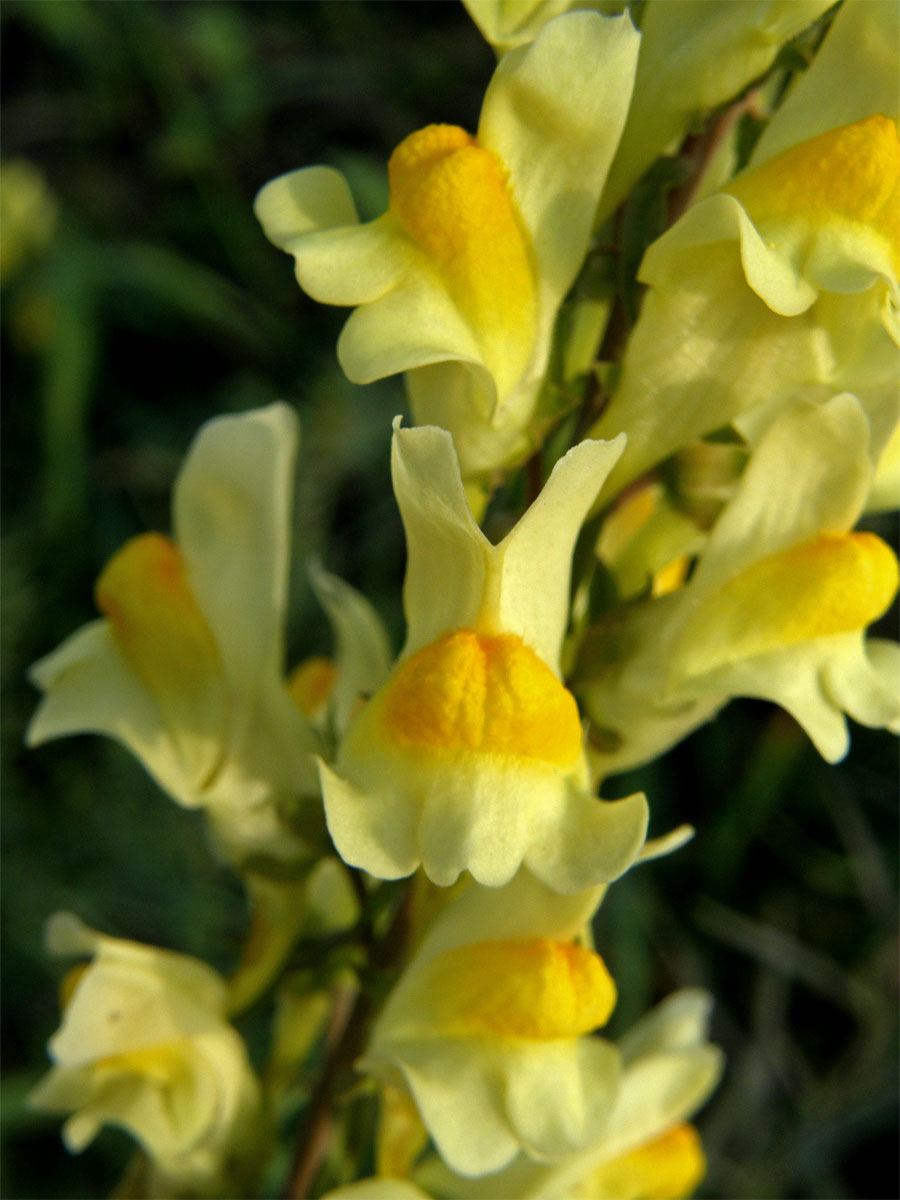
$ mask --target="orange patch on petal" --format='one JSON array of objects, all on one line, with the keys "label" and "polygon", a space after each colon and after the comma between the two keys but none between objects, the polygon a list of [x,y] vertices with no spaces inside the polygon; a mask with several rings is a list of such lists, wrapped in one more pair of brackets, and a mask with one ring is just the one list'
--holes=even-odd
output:
[{"label": "orange patch on petal", "polygon": [[482,942],[458,947],[439,955],[429,966],[434,994],[434,1019],[445,1035],[507,1037],[535,1040],[574,1039],[606,1023],[616,1002],[616,988],[600,956],[576,944],[539,939]]},{"label": "orange patch on petal", "polygon": [[877,114],[824,133],[792,147],[733,181],[725,190],[737,197],[754,220],[800,216],[835,217],[869,227],[889,244],[895,269],[900,270],[900,139],[896,123],[885,115]]},{"label": "orange patch on petal", "polygon": [[389,162],[391,209],[414,241],[424,250],[441,274],[455,303],[469,322],[489,365],[509,377],[504,381],[511,386],[529,358],[536,322],[536,295],[529,240],[508,186],[507,172],[497,155],[458,126],[431,125],[410,135],[396,148]]},{"label": "orange patch on petal", "polygon": [[582,749],[582,733],[576,701],[542,660],[517,635],[482,636],[466,628],[447,635],[413,655],[400,665],[380,700],[378,718],[384,737],[408,749],[470,752],[528,759],[564,767],[577,763]]}]

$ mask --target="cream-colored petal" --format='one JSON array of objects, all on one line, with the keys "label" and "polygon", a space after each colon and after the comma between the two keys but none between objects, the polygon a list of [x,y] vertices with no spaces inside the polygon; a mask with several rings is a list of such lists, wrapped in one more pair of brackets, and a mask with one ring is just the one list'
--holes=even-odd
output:
[{"label": "cream-colored petal", "polygon": [[295,238],[313,231],[357,224],[359,219],[349,186],[341,172],[326,166],[315,166],[286,173],[268,182],[258,193],[254,203],[254,212],[269,240],[279,248],[287,250]]},{"label": "cream-colored petal", "polygon": [[285,404],[274,404],[265,409],[209,421],[198,433],[175,485],[173,500],[174,535],[187,563],[192,591],[215,636],[233,698],[230,727],[231,746],[241,747],[265,681],[281,678],[283,667],[283,628],[287,594],[293,482],[298,434],[296,415]]},{"label": "cream-colored petal", "polygon": [[866,513],[891,511],[900,507],[900,421],[898,421],[878,461],[869,496],[865,508]]},{"label": "cream-colored petal", "polygon": [[218,724],[204,735],[197,729],[192,739],[177,746],[157,704],[125,658],[104,619],[85,626],[70,636],[58,649],[31,667],[30,678],[45,693],[27,729],[26,743],[32,747],[54,738],[82,732],[102,733],[121,741],[142,763],[164,789],[185,806],[195,806],[201,801],[195,784],[208,777],[221,752]]},{"label": "cream-colored petal", "polygon": [[568,617],[571,558],[582,523],[608,475],[625,447],[624,436],[609,442],[587,440],[574,447],[556,463],[542,491],[498,548],[503,560],[495,598],[488,596],[488,604],[496,603],[498,627],[518,635],[552,668],[558,672],[560,648]]},{"label": "cream-colored petal", "polygon": [[344,225],[303,234],[284,247],[295,259],[295,273],[299,284],[312,298],[322,303],[345,306],[368,305],[386,298],[403,285],[408,275],[420,267],[419,253],[388,214],[366,224]]},{"label": "cream-colored petal", "polygon": [[648,809],[645,797],[639,793],[618,801],[604,801],[573,787],[565,797],[563,803],[544,813],[535,813],[535,829],[524,859],[526,866],[547,886],[565,895],[577,893],[601,883],[609,882],[623,874],[635,861],[645,840],[648,820]]},{"label": "cream-colored petal", "polygon": [[419,832],[419,840],[425,872],[432,881],[440,886],[451,886],[466,868],[478,882],[489,887],[501,887],[509,882],[521,865],[530,834],[529,823],[531,808],[526,799],[530,781],[525,780],[522,797],[515,797],[515,788],[498,789],[479,771],[462,785],[435,787],[424,803]]},{"label": "cream-colored petal", "polygon": [[736,95],[771,66],[782,44],[802,30],[829,7],[828,0],[662,0],[649,0],[643,12],[641,47],[632,103],[600,208],[601,221],[613,211],[639,177],[661,153],[674,149],[693,121]]},{"label": "cream-colored petal", "polygon": [[573,8],[594,9],[611,14],[621,12],[625,0],[543,0],[463,0],[465,7],[485,38],[501,56],[509,50],[532,41],[543,26],[555,17]]},{"label": "cream-colored petal", "polygon": [[482,362],[482,355],[475,336],[447,291],[445,285],[422,253],[411,249],[420,259],[398,279],[395,286],[355,310],[345,325],[338,342],[338,359],[351,382],[366,383],[404,371],[450,360],[460,360],[468,370],[474,371],[494,404],[494,383]]},{"label": "cream-colored petal", "polygon": [[395,1063],[402,1073],[441,1156],[451,1169],[465,1176],[481,1176],[510,1164],[520,1147],[542,1158],[563,1156],[600,1133],[614,1100],[619,1074],[619,1053],[613,1045],[593,1038],[515,1043],[463,1037],[395,1038],[389,1033],[374,1040],[370,1061],[373,1066],[382,1061]]},{"label": "cream-colored petal", "polygon": [[646,840],[640,853],[635,861],[641,863],[665,856],[676,851],[692,840],[696,832],[693,826],[683,824],[671,830],[668,834]]},{"label": "cream-colored petal", "polygon": [[[734,240],[739,243],[741,261],[747,283],[772,311],[781,316],[794,317],[808,310],[817,298],[817,289],[810,280],[808,271],[802,270],[793,258],[775,248],[774,244],[765,240],[740,203],[731,195],[720,193],[709,198],[687,212],[677,228],[669,252],[681,250],[693,245],[704,244],[698,239],[721,241]],[[709,238],[706,231],[715,231],[717,237]],[[862,287],[850,287],[850,291],[864,290]]]},{"label": "cream-colored petal", "polygon": [[748,282],[776,311],[791,312],[765,291],[771,270],[765,258],[779,259],[813,287],[833,292],[860,293],[884,279],[896,303],[898,296],[897,276],[900,269],[900,239],[897,228],[898,192],[900,188],[900,142],[896,122],[878,112],[805,141],[737,176],[725,190],[738,199],[765,242],[754,248],[750,239],[742,233],[742,255]]},{"label": "cream-colored petal", "polygon": [[832,655],[824,664],[822,670],[822,686],[829,699],[858,723],[875,728],[885,728],[895,733],[900,733],[900,645],[885,639],[870,639],[861,646],[856,640],[848,638],[842,653]]},{"label": "cream-colored petal", "polygon": [[[505,940],[524,937],[549,938],[559,941],[570,941],[591,917],[599,904],[605,888],[597,887],[562,896],[546,886],[526,869],[522,867],[514,878],[503,888],[488,888],[472,882],[443,910],[426,936],[417,955],[416,963],[424,963],[434,956],[457,946],[481,940]],[[393,994],[400,998],[404,985],[402,980]],[[395,1002],[393,996],[388,1002],[389,1007]]]},{"label": "cream-colored petal", "polygon": [[418,425],[434,425],[449,431],[452,435],[462,474],[465,479],[494,474],[498,469],[516,465],[523,460],[534,447],[530,434],[515,414],[508,420],[489,419],[496,399],[494,386],[484,373],[461,361],[431,364],[406,372],[405,382],[414,421]]},{"label": "cream-colored petal", "polygon": [[[626,352],[621,378],[608,409],[590,432],[592,437],[611,438],[625,430],[628,439],[624,453],[602,489],[601,500],[612,498],[629,482],[691,440],[728,424],[738,413],[764,403],[782,405],[800,390],[828,396],[838,389],[828,385],[839,369],[843,347],[833,343],[815,308],[790,319],[775,314],[747,285],[734,243],[725,243],[694,248],[689,256],[681,252],[666,264],[666,283],[649,288]],[[847,313],[841,327],[848,330]]]},{"label": "cream-colored petal", "polygon": [[714,998],[707,992],[697,988],[685,988],[672,993],[637,1022],[620,1038],[618,1043],[626,1066],[646,1056],[690,1049],[704,1043],[707,1037]]},{"label": "cream-colored petal", "polygon": [[713,591],[756,561],[816,538],[820,532],[845,530],[852,527],[865,502],[871,482],[872,466],[868,456],[869,424],[856,397],[843,393],[822,404],[797,404],[774,422],[755,448],[732,499],[713,528],[691,582],[692,603],[698,607]]},{"label": "cream-colored petal", "polygon": [[[86,1109],[75,1114],[66,1121],[63,1127],[62,1136],[64,1144],[70,1153],[80,1153],[92,1142],[102,1128],[103,1120],[102,1116],[93,1111]],[[32,1096],[32,1100],[38,1108],[53,1107],[52,1103],[46,1105],[41,1101],[33,1099],[40,1094],[36,1091]]]},{"label": "cream-colored petal", "polygon": [[427,428],[395,432],[393,460],[394,486],[407,534],[408,562],[404,592],[409,630],[405,654],[433,641],[441,632],[477,624],[519,636],[553,669],[558,671],[558,656],[568,610],[568,586],[571,556],[580,527],[599,489],[625,443],[622,439],[608,444],[589,440],[572,449],[557,463],[541,494],[507,538],[494,549],[470,516],[451,438],[441,430]]},{"label": "cream-colored petal", "polygon": [[[898,419],[896,380],[900,371],[900,347],[887,335],[882,319],[885,298],[873,289],[861,295],[821,294],[812,311],[780,325],[798,328],[800,342],[816,329],[816,357],[796,361],[801,371],[794,376],[793,352],[780,361],[785,387],[766,393],[754,386],[763,379],[750,375],[750,406],[730,409],[734,429],[753,446],[786,405],[800,398],[822,402],[841,392],[855,393],[870,423],[870,456],[876,462],[888,445]],[[770,360],[771,372],[777,369],[777,360]],[[744,363],[738,363],[743,377]]]},{"label": "cream-colored petal", "polygon": [[201,1075],[196,1082],[200,1086],[172,1086],[164,1089],[149,1086],[139,1077],[125,1075],[109,1082],[98,1095],[92,1108],[105,1124],[115,1125],[133,1134],[154,1158],[161,1160],[185,1154],[207,1131],[216,1099],[211,1080]]},{"label": "cream-colored petal", "polygon": [[32,742],[69,732],[96,731],[120,738],[143,762],[162,786],[181,804],[231,810],[240,819],[253,817],[255,806],[316,788],[316,778],[308,753],[317,747],[315,735],[289,696],[280,675],[289,547],[289,518],[296,437],[295,417],[285,405],[274,405],[258,412],[208,422],[197,436],[175,486],[174,519],[181,546],[153,533],[131,540],[108,565],[97,586],[98,603],[110,619],[86,627],[35,668],[34,681],[48,693],[29,730]]},{"label": "cream-colored petal", "polygon": [[620,1056],[613,1043],[592,1037],[584,1037],[570,1043],[538,1044],[530,1046],[511,1060],[506,1085],[506,1103],[510,1122],[525,1152],[539,1160],[554,1160],[579,1149],[600,1135],[616,1100],[620,1077]]},{"label": "cream-colored petal", "polygon": [[[815,399],[846,389],[858,394],[873,423],[872,454],[879,455],[896,421],[897,330],[882,275],[891,289],[896,287],[891,240],[882,228],[885,214],[867,212],[868,199],[852,199],[871,188],[864,165],[874,155],[885,155],[886,169],[868,167],[875,175],[890,174],[888,159],[896,156],[896,137],[885,118],[871,117],[863,130],[829,133],[829,161],[846,155],[847,170],[815,168],[825,149],[797,147],[789,153],[803,155],[810,178],[795,191],[788,164],[781,194],[758,175],[754,193],[751,170],[731,185],[736,196],[715,195],[699,203],[647,250],[639,278],[652,285],[626,353],[620,382],[609,408],[591,433],[605,438],[625,429],[630,443],[603,493],[607,497],[690,438],[724,426],[742,414],[762,408],[769,414],[793,394]],[[855,163],[861,184],[847,193],[847,177]],[[870,139],[872,150],[862,153],[852,145]],[[768,161],[759,170],[772,172],[778,165]],[[739,250],[742,265],[738,270],[733,255]],[[747,198],[748,210],[733,201]],[[767,212],[767,196],[775,206]]]},{"label": "cream-colored petal", "polygon": [[67,1066],[80,1066],[94,1060],[164,1045],[214,1029],[222,1017],[199,1003],[192,1002],[188,993],[168,989],[167,1004],[159,1001],[166,987],[150,972],[137,971],[133,965],[107,962],[99,969],[87,970],[79,982],[60,1029],[48,1043],[54,1061]]},{"label": "cream-colored petal", "polygon": [[432,1039],[404,1042],[398,1064],[417,1104],[424,1122],[442,1157],[455,1171],[467,1176],[476,1176],[500,1169],[513,1159],[520,1145],[506,1114],[501,1076],[502,1068],[487,1069],[490,1056],[478,1040]]},{"label": "cream-colored petal", "polygon": [[[343,747],[336,769],[351,782],[360,807],[369,806],[358,818],[356,828],[344,828],[353,811],[345,794],[323,775],[323,795],[329,826],[342,857],[377,875],[391,862],[408,864],[407,874],[421,860],[427,877],[446,888],[466,869],[487,886],[499,887],[511,880],[536,833],[549,823],[544,810],[558,811],[569,784],[566,771],[548,764],[496,753],[451,750],[419,753],[391,747],[370,728],[375,709],[364,710]],[[345,851],[355,854],[357,861],[347,858]]]},{"label": "cream-colored petal", "polygon": [[219,974],[206,964],[193,957],[131,940],[106,935],[91,928],[73,913],[61,910],[48,918],[44,932],[45,947],[48,953],[58,956],[77,956],[94,955],[102,968],[110,963],[135,972],[142,977],[150,974],[169,981],[192,997],[194,1002],[212,1011],[224,1012],[225,986]]},{"label": "cream-colored petal", "polygon": [[[746,696],[770,700],[787,710],[804,729],[822,756],[829,762],[836,762],[845,756],[849,747],[849,737],[844,715],[822,688],[821,673],[823,662],[835,649],[835,638],[797,644],[785,651],[776,650],[752,659],[739,661],[697,679],[684,682],[679,690],[693,695],[707,691],[723,696]],[[861,644],[861,634],[843,634],[839,638],[854,639]]]},{"label": "cream-colored petal", "polygon": [[799,75],[785,101],[764,129],[751,155],[750,166],[755,167],[792,146],[829,130],[880,112],[896,119],[900,114],[900,94],[897,87],[897,46],[900,41],[900,10],[893,0],[866,0],[842,5],[827,35],[808,69]]},{"label": "cream-colored petal", "polygon": [[318,599],[327,614],[335,634],[337,675],[334,694],[334,717],[337,730],[343,733],[361,703],[377,690],[385,681],[390,671],[393,658],[386,629],[379,615],[365,597],[344,581],[313,562],[309,567],[310,581]]},{"label": "cream-colored petal", "polygon": [[450,434],[433,427],[401,429],[396,421],[392,450],[392,478],[407,540],[407,565],[404,586],[404,604],[408,627],[405,656],[435,640],[442,632],[474,625],[480,608],[491,546],[474,522],[465,494]]},{"label": "cream-colored petal", "polygon": [[421,807],[397,789],[373,789],[364,791],[339,775],[320,760],[319,767],[322,792],[329,832],[342,859],[352,866],[359,867],[381,879],[396,879],[412,874],[421,861],[418,834]]},{"label": "cream-colored petal", "polygon": [[[209,421],[198,434],[174,487],[173,516],[176,539],[186,560],[193,592],[217,640],[230,693],[229,752],[252,774],[277,786],[281,768],[293,778],[285,781],[286,790],[312,783],[314,776],[304,755],[318,748],[316,737],[283,688],[283,629],[287,598],[294,476],[298,422],[288,404],[272,404],[268,408]],[[264,755],[264,744],[283,744],[287,754]]]},{"label": "cream-colored petal", "polygon": [[[576,10],[546,24],[532,44],[504,55],[486,92],[478,129],[479,142],[496,151],[509,171],[510,187],[532,240],[544,306],[554,309],[573,281],[586,252],[596,205],[625,121],[636,67],[640,39],[628,17],[605,18],[594,12]],[[560,64],[565,62],[565,81],[560,74]]]},{"label": "cream-colored petal", "polygon": [[718,1047],[706,1043],[681,1050],[672,1050],[640,1058],[624,1070],[609,1121],[604,1131],[604,1158],[609,1158],[648,1141],[663,1132],[673,1124],[691,1115],[706,1099],[718,1083],[724,1064],[724,1057]]}]

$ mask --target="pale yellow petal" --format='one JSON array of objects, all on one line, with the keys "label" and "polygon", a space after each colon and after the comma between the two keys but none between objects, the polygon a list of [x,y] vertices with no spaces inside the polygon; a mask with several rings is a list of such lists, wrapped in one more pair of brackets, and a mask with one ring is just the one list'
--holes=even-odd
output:
[{"label": "pale yellow petal", "polygon": [[126,659],[157,704],[170,738],[177,746],[193,785],[201,791],[221,764],[225,746],[229,712],[223,665],[212,631],[194,596],[183,557],[175,545],[162,535],[148,534],[132,539],[109,562],[97,582],[95,596],[98,608],[108,619],[112,633]]}]

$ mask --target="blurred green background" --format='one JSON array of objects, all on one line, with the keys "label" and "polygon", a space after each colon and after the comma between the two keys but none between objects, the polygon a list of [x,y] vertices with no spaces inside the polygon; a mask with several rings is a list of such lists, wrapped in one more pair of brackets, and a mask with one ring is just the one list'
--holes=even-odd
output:
[{"label": "blurred green background", "polygon": [[[128,1139],[109,1130],[79,1159],[64,1152],[55,1120],[28,1112],[23,1099],[46,1067],[45,1043],[58,1021],[56,990],[63,967],[45,957],[40,934],[47,914],[65,906],[107,931],[197,954],[226,970],[234,961],[247,921],[239,888],[207,852],[200,819],[169,802],[119,746],[85,736],[25,752],[21,738],[37,697],[24,678],[28,665],[93,615],[92,585],[105,560],[127,537],[146,528],[167,529],[170,484],[197,425],[210,416],[286,398],[298,408],[304,430],[297,493],[288,663],[328,646],[328,631],[306,584],[302,563],[312,554],[367,593],[400,641],[403,545],[387,473],[390,418],[406,408],[398,380],[354,389],[337,369],[333,348],[345,314],[307,302],[293,281],[290,261],[266,243],[251,213],[252,196],[269,177],[296,166],[325,161],[347,172],[365,217],[384,210],[386,158],[405,134],[434,120],[474,127],[494,59],[461,6],[454,3],[6,0],[2,6],[4,203],[12,205],[17,188],[48,189],[21,256],[2,257],[3,525],[3,1196],[82,1197],[108,1193],[129,1153]],[[612,889],[598,920],[598,942],[620,985],[614,1033],[675,986],[706,985],[718,999],[714,1031],[730,1059],[725,1081],[700,1121],[711,1165],[700,1195],[715,1197],[880,1197],[897,1195],[897,907],[896,750],[891,737],[855,728],[851,756],[834,769],[821,762],[790,719],[762,704],[737,704],[663,760],[616,783],[616,795],[644,786],[653,806],[654,833],[690,820],[699,836],[677,856],[632,873]],[[13,220],[4,207],[4,243]]]}]

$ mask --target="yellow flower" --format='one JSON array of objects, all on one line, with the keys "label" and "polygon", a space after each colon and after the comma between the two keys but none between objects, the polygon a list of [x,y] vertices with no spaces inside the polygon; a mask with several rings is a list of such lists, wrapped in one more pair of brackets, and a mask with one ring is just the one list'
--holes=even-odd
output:
[{"label": "yellow flower", "polygon": [[389,162],[390,207],[379,219],[360,225],[346,180],[332,168],[312,166],[267,183],[256,200],[256,212],[269,239],[294,256],[300,286],[318,301],[356,307],[337,344],[339,359],[349,378],[360,384],[405,370],[416,422],[437,424],[453,432],[465,478],[482,475],[524,455],[530,443],[529,427],[549,357],[555,316],[587,252],[595,207],[624,120],[639,40],[629,20],[576,11],[548,24],[531,45],[504,57],[487,90],[476,136],[450,125],[433,125],[412,134],[397,147]]},{"label": "yellow flower", "polygon": [[733,496],[712,529],[686,585],[635,607],[611,637],[618,650],[592,666],[589,651],[583,661],[585,705],[599,728],[615,733],[597,753],[597,766],[607,774],[656,756],[712,715],[733,695],[769,698],[787,709],[804,727],[824,757],[834,762],[846,752],[848,741],[844,712],[863,724],[900,731],[900,705],[896,689],[900,650],[894,642],[865,638],[865,628],[885,611],[897,590],[897,559],[893,550],[874,534],[852,531],[870,492],[873,473],[869,452],[869,424],[856,398],[844,393],[823,404],[800,403],[782,413],[759,440]]},{"label": "yellow flower", "polygon": [[86,1147],[106,1123],[123,1127],[139,1141],[158,1171],[157,1195],[181,1195],[184,1188],[220,1186],[227,1159],[250,1137],[259,1113],[259,1089],[241,1038],[225,1019],[227,991],[224,981],[208,966],[187,956],[99,934],[68,913],[57,913],[47,925],[47,945],[56,955],[92,955],[93,962],[75,969],[65,981],[63,1022],[48,1046],[55,1065],[31,1095],[30,1104],[45,1111],[71,1113],[62,1130],[67,1148],[76,1154]]},{"label": "yellow flower", "polygon": [[280,404],[253,413],[211,421],[201,428],[174,488],[174,539],[152,532],[135,537],[114,556],[99,578],[94,596],[103,618],[83,627],[32,669],[32,679],[45,694],[26,734],[29,746],[82,730],[103,733],[125,743],[177,803],[205,809],[225,850],[238,859],[257,853],[286,859],[310,854],[281,818],[286,815],[299,822],[301,810],[312,834],[319,810],[312,752],[321,746],[281,677],[289,547],[289,516],[298,428],[292,411]]},{"label": "yellow flower", "polygon": [[606,498],[690,440],[732,423],[754,443],[777,412],[799,395],[820,402],[845,389],[858,396],[872,424],[872,461],[879,460],[897,424],[896,385],[900,363],[898,211],[900,180],[896,51],[900,10],[891,2],[844,4],[818,54],[761,137],[748,168],[723,190],[695,204],[646,254],[638,277],[650,286],[625,355],[620,382],[609,406],[591,433],[607,438],[625,430],[629,445],[604,489]]},{"label": "yellow flower", "polygon": [[615,987],[600,956],[572,940],[592,914],[600,898],[601,888],[566,897],[559,897],[522,870],[504,889],[486,889],[472,882],[438,916],[380,1015],[362,1065],[388,1081],[404,1081],[440,1154],[452,1169],[470,1177],[501,1169],[522,1149],[539,1159],[558,1158],[589,1143],[605,1124],[614,1103],[619,1074],[619,1054],[609,1042],[585,1036],[608,1020],[616,999]]},{"label": "yellow flower", "polygon": [[677,1200],[690,1194],[704,1174],[705,1160],[697,1132],[686,1122],[706,1100],[717,1084],[724,1064],[721,1051],[707,1040],[711,998],[700,990],[686,989],[671,995],[637,1023],[614,1045],[622,1065],[613,1101],[602,1127],[587,1145],[548,1162],[522,1151],[505,1169],[480,1179],[466,1178],[432,1156],[413,1169],[413,1180],[431,1194],[452,1200],[489,1200],[500,1195],[507,1200]]},{"label": "yellow flower", "polygon": [[348,730],[333,768],[319,764],[328,826],[342,858],[384,879],[410,875],[421,862],[430,880],[447,887],[465,870],[492,887],[508,882],[523,861],[545,882],[559,891],[573,892],[617,876],[631,864],[643,844],[647,815],[642,795],[607,804],[591,795],[577,704],[560,679],[559,654],[568,616],[571,555],[580,525],[621,445],[588,441],[573,449],[557,464],[541,495],[511,533],[496,547],[479,530],[468,507],[451,439],[445,431],[429,427],[395,431],[393,446],[394,487],[406,531],[408,556],[404,593],[408,632],[405,649],[392,673]]}]

